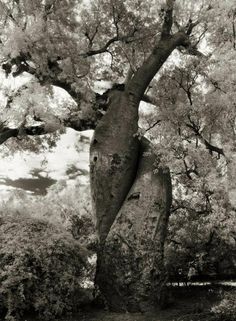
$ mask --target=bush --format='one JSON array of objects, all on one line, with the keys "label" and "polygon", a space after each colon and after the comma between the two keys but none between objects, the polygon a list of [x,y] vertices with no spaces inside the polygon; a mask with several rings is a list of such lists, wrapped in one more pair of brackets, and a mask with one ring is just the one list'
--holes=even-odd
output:
[{"label": "bush", "polygon": [[216,318],[216,320],[229,321],[235,321],[236,311],[236,290],[232,291],[224,294],[224,296],[223,297],[219,304],[213,307],[212,310]]},{"label": "bush", "polygon": [[17,217],[0,217],[0,312],[5,311],[5,320],[17,320],[24,313],[29,310],[35,310],[44,320],[54,319],[66,312],[76,309],[82,299],[82,290],[80,285],[86,270],[87,253],[71,235],[71,234],[56,226],[43,220],[20,215]]},{"label": "bush", "polygon": [[97,240],[95,230],[95,226],[93,221],[92,208],[90,196],[89,186],[82,186],[78,183],[71,186],[64,181],[59,181],[49,189],[47,195],[43,196],[39,195],[35,196],[30,195],[23,191],[14,190],[9,194],[9,198],[4,201],[0,201],[0,217],[8,215],[15,216],[23,214],[38,219],[43,219],[49,222],[60,226],[70,232],[76,240],[77,240],[84,246],[92,250],[96,246]]}]

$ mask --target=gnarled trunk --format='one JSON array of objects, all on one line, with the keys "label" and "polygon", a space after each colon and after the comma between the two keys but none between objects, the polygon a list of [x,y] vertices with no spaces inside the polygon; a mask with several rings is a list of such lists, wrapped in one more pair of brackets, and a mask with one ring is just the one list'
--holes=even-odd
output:
[{"label": "gnarled trunk", "polygon": [[96,283],[112,310],[135,311],[143,310],[160,300],[164,284],[163,249],[171,202],[171,184],[169,171],[159,168],[158,173],[154,171],[155,156],[149,143],[145,138],[139,141],[137,137],[138,124],[138,103],[128,93],[115,90],[110,93],[110,104],[107,112],[96,128],[90,151],[91,181],[92,198],[97,221],[96,227],[100,242],[96,278]]},{"label": "gnarled trunk", "polygon": [[[155,157],[148,142],[140,142],[137,137],[138,125],[138,110],[139,104],[150,82],[176,47],[185,44],[191,32],[182,30],[172,36],[170,32],[172,21],[172,12],[174,1],[171,1],[168,6],[161,36],[149,56],[128,81],[123,91],[110,90],[108,110],[96,127],[90,151],[91,187],[94,210],[97,221],[96,226],[100,242],[96,278],[96,282],[110,307],[114,310],[137,311],[146,309],[149,305],[161,300],[161,295],[164,283],[163,254],[164,243],[171,203],[171,183],[169,171],[160,168],[156,173],[153,165]],[[150,152],[149,156],[145,156],[145,152]]]},{"label": "gnarled trunk", "polygon": [[154,305],[161,302],[165,283],[165,277],[163,257],[163,250],[169,215],[169,211],[171,203],[171,184],[169,170],[160,169],[154,173],[154,166],[155,156],[150,147],[147,141],[142,140],[142,147],[136,179],[123,204],[98,255],[98,263],[96,281],[109,306],[112,310],[135,311],[143,311]]},{"label": "gnarled trunk", "polygon": [[101,245],[104,242],[112,224],[130,189],[136,175],[139,150],[139,141],[137,137],[138,125],[138,108],[139,102],[134,102],[125,91],[112,90],[109,97],[110,103],[107,113],[103,117],[96,128],[90,149],[90,174],[92,198],[95,214],[96,212],[96,228]]}]

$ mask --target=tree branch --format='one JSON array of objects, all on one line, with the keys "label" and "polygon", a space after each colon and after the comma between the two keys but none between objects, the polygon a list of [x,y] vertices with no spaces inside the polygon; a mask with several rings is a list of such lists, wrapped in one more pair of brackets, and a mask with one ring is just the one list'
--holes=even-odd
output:
[{"label": "tree branch", "polygon": [[223,149],[213,145],[204,138],[199,129],[196,125],[191,119],[189,116],[190,125],[189,123],[186,123],[186,126],[194,131],[195,135],[199,137],[200,141],[204,144],[207,149],[209,150],[210,154],[214,154],[212,153],[215,152],[220,156],[220,155],[225,156]]},{"label": "tree branch", "polygon": [[152,105],[157,106],[157,103],[155,98],[149,95],[145,94],[144,94],[141,100],[144,102],[148,103]]},{"label": "tree branch", "polygon": [[233,47],[236,51],[236,32],[235,23],[236,13],[236,9],[233,14],[232,26],[233,32]]},{"label": "tree branch", "polygon": [[135,27],[132,33],[128,35],[122,36],[117,35],[107,41],[105,45],[98,49],[90,50],[87,52],[81,54],[79,55],[85,58],[93,56],[107,52],[109,47],[114,43],[120,41],[122,41],[128,43],[132,42],[134,40],[131,40],[134,36],[137,30]]},{"label": "tree branch", "polygon": [[27,135],[31,136],[42,135],[48,134],[48,131],[46,130],[44,125],[41,125],[37,126],[22,127],[16,128],[9,128],[7,127],[3,128],[0,134],[0,144],[2,144],[10,138],[15,137]]},{"label": "tree branch", "polygon": [[126,88],[129,95],[138,101],[141,100],[147,88],[152,80],[168,58],[175,49],[186,42],[186,34],[182,31],[178,32],[172,36],[167,37],[163,37],[157,41],[157,42],[154,46],[152,51],[147,59],[143,63],[140,68],[136,70],[131,80],[127,84]]},{"label": "tree branch", "polygon": [[204,57],[205,55],[197,49],[197,46],[206,32],[207,31],[206,26],[203,32],[200,36],[198,40],[194,43],[191,42],[189,37],[192,33],[193,29],[201,22],[198,20],[195,22],[194,22],[190,19],[188,23],[183,29],[187,37],[185,42],[183,42],[179,48],[179,50],[183,49],[185,50],[187,54],[200,57]]},{"label": "tree branch", "polygon": [[55,86],[59,87],[63,89],[69,93],[74,100],[78,103],[81,98],[81,93],[73,87],[73,83],[65,80],[65,81],[58,79],[57,75],[58,75],[62,72],[58,63],[59,60],[54,62],[48,61],[48,66],[49,70],[53,71],[53,78],[49,75],[46,76],[42,74],[38,74],[36,69],[30,66],[27,62],[28,59],[30,59],[30,54],[26,54],[20,53],[19,56],[10,60],[6,63],[2,64],[2,67],[5,72],[7,77],[11,73],[14,66],[16,66],[16,70],[12,74],[14,78],[20,75],[24,72],[26,72],[36,77],[41,85],[49,84]]},{"label": "tree branch", "polygon": [[186,27],[186,33],[188,36],[191,35],[191,34],[193,30],[200,22],[199,20],[198,20],[194,22],[190,19]]},{"label": "tree branch", "polygon": [[[9,139],[13,137],[32,136],[38,136],[45,135],[51,133],[50,129],[49,128],[48,129],[46,124],[41,124],[43,125],[27,126],[28,127],[10,128],[6,127],[1,130],[0,135],[0,145],[2,144]],[[80,118],[70,119],[69,118],[63,121],[63,125],[66,127],[71,128],[77,131],[83,131],[93,129],[96,127],[96,122],[92,119],[78,119]]]},{"label": "tree branch", "polygon": [[2,144],[7,140],[12,137],[17,137],[18,135],[19,130],[15,128],[15,129],[6,128],[3,130],[4,131],[0,133],[0,144]]},{"label": "tree branch", "polygon": [[158,120],[156,121],[146,129],[145,128],[145,133],[146,133],[150,130],[152,129],[162,121],[160,120]]},{"label": "tree branch", "polygon": [[[185,125],[189,128],[194,131],[195,134],[205,146],[209,151],[212,154],[214,152],[218,153],[218,155],[222,155],[225,156],[223,149],[213,145],[204,138],[200,131],[199,125],[198,127],[191,118],[189,114],[188,117],[190,123],[186,123]],[[174,80],[179,84],[180,88],[182,88],[185,92],[189,101],[190,106],[193,106],[193,102],[192,97],[191,90],[190,90],[193,85],[195,80],[196,80],[196,76],[192,79],[192,83],[191,83],[185,88],[182,83],[177,81],[178,80],[171,78]]]},{"label": "tree branch", "polygon": [[192,180],[192,178],[191,174],[196,174],[194,175],[199,176],[199,173],[198,173],[196,164],[194,164],[194,167],[189,168],[188,166],[185,158],[183,158],[184,168],[185,166],[185,171],[184,175],[185,173],[187,177],[191,180]]},{"label": "tree branch", "polygon": [[165,11],[164,20],[162,27],[161,38],[163,38],[169,36],[170,34],[173,23],[173,9],[175,1],[176,0],[166,0],[166,5],[167,7]]},{"label": "tree branch", "polygon": [[97,115],[96,119],[94,116],[96,115],[91,115],[91,118],[83,118],[83,119],[77,116],[73,117],[70,117],[62,122],[65,127],[71,128],[77,131],[83,131],[88,130],[95,129],[99,117]]}]

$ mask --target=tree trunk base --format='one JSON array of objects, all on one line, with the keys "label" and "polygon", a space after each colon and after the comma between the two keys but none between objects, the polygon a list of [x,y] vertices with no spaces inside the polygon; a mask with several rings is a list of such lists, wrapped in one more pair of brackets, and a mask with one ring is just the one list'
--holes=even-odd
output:
[{"label": "tree trunk base", "polygon": [[97,269],[96,282],[99,286],[99,288],[104,297],[106,304],[111,311],[122,312],[143,312],[152,310],[154,307],[161,306],[164,300],[165,294],[165,271],[157,268],[162,260],[162,253],[159,257],[155,250],[156,246],[154,243],[147,246],[145,250],[138,248],[132,248],[124,243],[121,239],[116,239],[113,244],[109,243],[109,246],[105,246],[103,250],[99,254]]},{"label": "tree trunk base", "polygon": [[165,277],[163,253],[165,237],[166,236],[171,200],[171,182],[169,170],[161,169],[154,171],[154,163],[156,158],[148,142],[145,139],[142,143],[142,152],[139,164],[136,178],[130,191],[113,224],[105,241],[101,244],[101,248],[98,254],[97,272],[95,281],[104,297],[109,308],[114,311],[122,311],[135,312],[148,310],[152,307],[162,304],[165,287]]}]

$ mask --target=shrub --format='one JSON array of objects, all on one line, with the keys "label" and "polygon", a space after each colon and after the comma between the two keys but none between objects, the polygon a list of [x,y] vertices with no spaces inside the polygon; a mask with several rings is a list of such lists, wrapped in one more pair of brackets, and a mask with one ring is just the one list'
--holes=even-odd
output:
[{"label": "shrub", "polygon": [[78,241],[74,240],[71,234],[56,226],[43,220],[20,215],[16,217],[8,216],[0,218],[0,310],[6,312],[5,320],[16,320],[24,313],[28,310],[35,310],[43,319],[54,319],[66,312],[71,311],[77,308],[82,298],[81,282],[86,271],[87,252],[81,247]]},{"label": "shrub", "polygon": [[97,238],[96,240],[95,226],[93,220],[90,195],[89,186],[82,186],[78,183],[71,186],[64,181],[59,181],[49,189],[47,195],[43,196],[39,195],[35,196],[30,195],[23,191],[14,190],[9,194],[9,198],[4,201],[0,201],[0,217],[8,215],[16,216],[22,213],[32,218],[43,219],[54,224],[59,225],[71,233],[75,239],[79,241],[82,245],[91,249],[96,246]]},{"label": "shrub", "polygon": [[224,294],[222,299],[218,305],[216,305],[212,308],[212,312],[213,312],[216,318],[216,320],[229,321],[235,321],[236,311],[236,290],[229,292],[227,292]]}]

